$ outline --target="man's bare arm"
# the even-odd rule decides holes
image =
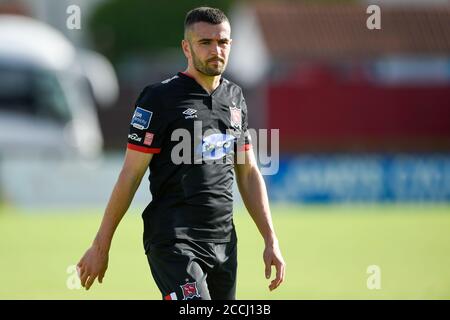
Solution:
[[[82,286],[88,290],[91,286],[97,277],[101,284],[108,265],[108,255],[114,233],[121,220],[128,209],[133,198],[136,192],[152,158],[152,154],[143,153],[127,149],[123,166],[117,181],[111,195],[100,226],[96,236],[91,246],[86,252],[77,265]]]
[[[269,286],[269,290],[274,290],[284,281],[285,275],[285,264],[279,248],[278,240],[276,236],[272,221],[267,193],[266,186],[258,167],[252,150],[245,151],[245,160],[244,164],[235,164],[236,177],[239,190],[245,205],[247,209],[259,230],[265,242],[265,248],[263,256],[265,267],[265,272],[266,278],[270,278],[271,272],[271,266],[274,265],[276,269],[276,277]]]

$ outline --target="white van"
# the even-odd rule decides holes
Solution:
[[[103,140],[95,106],[96,101],[100,106],[112,105],[118,94],[118,82],[111,64],[102,56],[94,52],[77,50],[60,32],[43,23],[28,17],[9,15],[0,15],[0,157],[17,156],[45,156],[95,158],[102,153]]]

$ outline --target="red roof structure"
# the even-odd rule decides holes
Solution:
[[[292,2],[273,2],[256,2],[252,4],[252,8],[255,12],[261,26],[270,54],[276,59],[288,60],[307,59],[324,59],[365,58],[389,54],[444,55],[450,55],[450,6],[410,7],[403,6],[399,7],[381,6],[381,30],[369,30],[365,24],[370,14],[366,13],[367,6],[359,4],[308,4]]]

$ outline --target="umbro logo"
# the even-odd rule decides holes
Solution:
[[[183,112],[183,114],[188,115],[192,115],[196,113],[197,111],[197,110],[189,108],[190,109],[188,109]]]
[[[188,119],[197,118],[197,114],[196,116],[197,110],[190,108],[186,109],[188,110],[183,111],[184,116],[185,114],[185,119]]]

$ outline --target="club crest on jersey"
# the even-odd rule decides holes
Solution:
[[[237,129],[240,129],[241,127],[242,122],[241,113],[241,109],[237,108],[233,102],[233,106],[231,108],[231,106],[229,107],[230,111],[230,120],[231,126]]]
[[[183,296],[183,300],[192,299],[196,297],[200,298],[200,294],[198,292],[197,285],[196,287],[196,282],[189,282],[185,284],[181,286],[180,286],[182,290]]]
[[[138,107],[135,110],[131,123],[132,126],[138,129],[143,130],[148,129],[152,116],[152,112],[142,108]]]

